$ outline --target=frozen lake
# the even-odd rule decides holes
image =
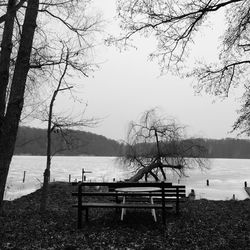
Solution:
[[[244,199],[248,197],[244,189],[244,182],[247,181],[249,187],[250,182],[250,159],[210,159],[210,168],[203,171],[198,169],[187,171],[188,177],[182,177],[179,182],[187,186],[187,194],[194,188],[197,198],[203,198],[217,200],[224,200],[231,199],[235,195],[236,199]],[[86,175],[88,180],[97,181],[112,181],[114,177],[118,181],[128,178],[131,174],[128,169],[117,162],[115,157],[93,157],[79,156],[75,157],[61,156],[57,156],[52,158],[51,175],[51,180],[60,181],[68,181],[71,174],[71,181],[77,180],[81,180],[82,167],[87,171],[93,172]],[[43,173],[46,163],[46,157],[42,156],[14,156],[12,162],[7,182],[7,186],[4,199],[9,200],[14,199],[34,191],[40,187],[43,180]],[[176,183],[179,178],[173,174],[168,175],[168,181]],[[24,184],[23,179],[24,171],[26,172]],[[208,178],[210,186],[205,185]]]

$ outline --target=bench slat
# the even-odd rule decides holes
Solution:
[[[176,194],[177,192],[164,192],[165,196],[176,196]],[[184,195],[187,193],[183,192],[178,192],[178,194],[180,195]],[[154,195],[161,196],[161,193],[158,192],[153,194],[156,194]]]
[[[86,203],[82,203],[81,207],[82,209],[87,208],[141,208],[158,209],[162,209],[162,205],[158,204],[149,204],[127,203],[117,203],[119,204],[113,203],[106,203],[108,202],[102,203],[96,203],[88,202]],[[169,208],[173,208],[173,205],[171,204],[166,204],[166,208],[171,209]],[[78,204],[74,204],[73,207],[77,207],[78,209]]]
[[[121,192],[83,192],[82,191],[81,196],[142,196],[154,196],[161,195],[161,193],[157,192],[125,192],[127,193]],[[79,194],[78,192],[74,192],[73,191],[72,196],[79,196]],[[176,192],[175,193],[176,195]]]

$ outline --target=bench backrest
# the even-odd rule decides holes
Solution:
[[[176,196],[177,192],[178,192],[179,197],[183,197],[182,198],[186,197],[186,189],[184,185],[172,185],[172,187],[166,188],[165,189],[165,196],[167,197],[171,197]]]
[[[99,186],[107,187],[109,192],[114,192],[116,188],[135,187],[158,187],[162,189],[160,190],[164,189],[164,196],[167,197],[176,197],[178,193],[178,198],[184,198],[186,195],[186,190],[184,185],[175,185],[169,182],[118,182],[80,182],[82,183],[78,183],[78,193],[79,195],[85,192],[81,189],[84,187],[89,186],[96,186],[101,187]],[[161,196],[163,191],[159,191],[159,192],[155,193]]]

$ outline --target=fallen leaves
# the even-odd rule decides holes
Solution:
[[[40,190],[14,201],[9,202],[5,202],[5,212],[0,217],[0,250],[15,249],[24,249],[75,250],[82,249],[86,250],[91,249],[142,249],[146,250],[167,249],[250,249],[250,200],[240,201],[216,201],[198,200],[185,203],[179,217],[172,213],[167,213],[167,223],[165,229],[161,223],[161,214],[157,213],[158,223],[155,223],[149,210],[141,211],[143,210],[128,211],[124,221],[120,222],[120,214],[111,209],[92,209],[90,212],[90,222],[84,226],[82,230],[77,230],[76,221],[77,217],[76,212],[71,206],[75,201],[71,194],[73,187],[65,183],[54,183],[50,185],[48,212],[42,216],[39,213]]]

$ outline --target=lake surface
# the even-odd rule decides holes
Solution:
[[[244,188],[245,180],[250,185],[250,159],[211,159],[209,164],[210,168],[202,171],[200,169],[190,170],[187,173],[188,177],[184,177],[180,178],[176,175],[172,173],[168,174],[168,181],[186,185],[188,194],[193,188],[198,199],[203,198],[215,200],[224,200],[231,199],[235,194],[235,198],[240,200],[248,198]],[[96,181],[112,181],[114,177],[117,181],[125,179],[131,176],[131,172],[117,161],[115,157],[93,157],[79,156],[75,157],[61,156],[57,156],[52,158],[51,175],[51,181],[68,181],[71,174],[71,181],[77,180],[78,182],[82,177],[82,168],[92,173],[86,174],[87,180]],[[14,156],[10,167],[4,199],[11,200],[32,192],[41,187],[43,179],[43,172],[46,165],[46,157],[42,156]],[[26,171],[24,184],[23,181],[24,171]],[[209,181],[209,186],[206,185],[207,178]]]

